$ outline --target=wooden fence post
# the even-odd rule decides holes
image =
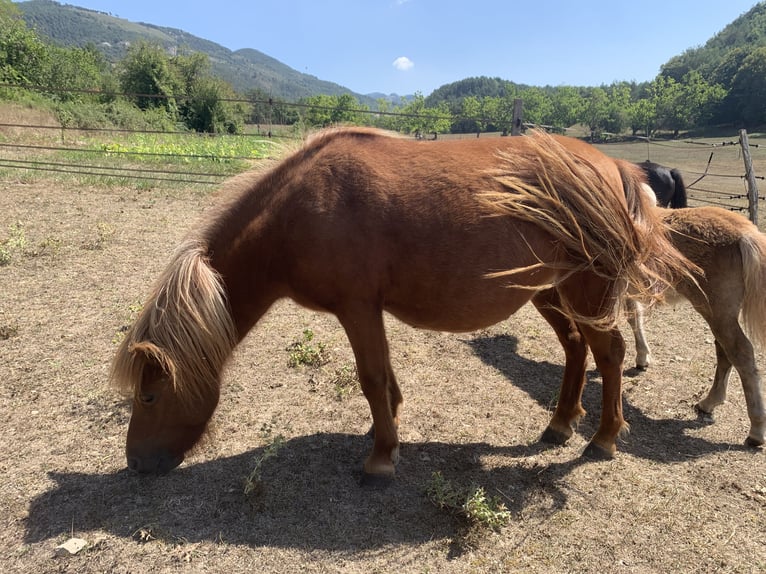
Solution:
[[[749,216],[750,219],[757,227],[758,223],[758,208],[759,194],[755,176],[752,165],[752,159],[750,153],[747,133],[745,129],[740,129],[740,144],[742,148],[743,158],[746,170],[745,175],[747,183],[748,192]]]
[[[514,102],[511,135],[516,136],[521,135],[523,120],[522,116],[523,112],[523,99],[515,98]]]

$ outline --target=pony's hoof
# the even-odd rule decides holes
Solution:
[[[365,489],[374,490],[382,490],[394,483],[394,474],[376,474],[365,472],[362,473],[359,485]]]
[[[540,438],[540,442],[548,444],[557,445],[563,445],[567,442],[571,435],[554,429],[552,427],[548,426],[545,430]]]
[[[615,454],[613,450],[607,449],[592,442],[590,442],[583,451],[581,457],[593,460],[609,460],[613,459]]]
[[[707,424],[711,424],[716,420],[712,411],[706,410],[698,403],[693,406],[698,418],[698,421]]]
[[[755,438],[748,436],[745,441],[745,446],[752,448],[761,449],[764,445],[764,440]]]

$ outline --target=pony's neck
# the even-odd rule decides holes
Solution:
[[[207,238],[211,266],[220,274],[224,284],[232,318],[241,341],[268,309],[282,294],[271,271],[273,254],[278,253],[270,232],[273,216],[267,213],[268,208],[253,200],[259,193],[251,192],[221,212],[213,225],[208,229]]]

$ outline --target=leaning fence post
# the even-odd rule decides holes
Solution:
[[[758,224],[758,200],[759,194],[755,176],[753,169],[746,129],[740,129],[740,144],[742,148],[743,158],[746,170],[745,175],[747,183],[750,220],[757,226]]]

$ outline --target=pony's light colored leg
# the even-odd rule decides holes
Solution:
[[[751,425],[746,443],[752,446],[760,446],[766,442],[766,411],[764,404],[761,379],[756,364],[753,346],[736,321],[728,321],[723,328],[711,325],[716,341],[717,367],[713,386],[706,397],[697,404],[698,408],[704,412],[711,413],[715,407],[724,402],[731,365],[736,368],[742,382],[748,415]]]
[[[727,393],[728,382],[733,366],[726,353],[717,339],[715,339],[715,347],[717,360],[713,384],[706,397],[697,403],[696,408],[700,411],[707,414],[712,414],[715,408],[725,402]]]
[[[565,368],[556,408],[551,421],[541,437],[541,441],[556,444],[564,444],[573,434],[573,427],[586,413],[582,406],[581,399],[585,383],[586,364],[588,348],[583,336],[576,324],[558,310],[560,301],[553,289],[536,295],[533,299],[534,304],[542,316],[553,328],[565,352]]]
[[[625,344],[619,329],[615,327],[607,331],[598,330],[593,327],[584,324],[579,326],[592,352],[597,366],[602,376],[602,410],[599,428],[584,451],[582,456],[597,458],[612,458],[616,450],[616,440],[619,434],[628,428],[623,416],[622,403],[622,373],[625,350]]]
[[[627,319],[634,336],[636,352],[636,368],[643,370],[647,368],[652,362],[651,354],[645,337],[644,326],[644,309],[643,305],[634,299],[628,298],[625,302]]]
[[[371,305],[354,309],[348,309],[337,315],[345,330],[354,353],[362,390],[370,406],[373,421],[374,441],[372,450],[364,464],[365,480],[380,478],[392,478],[395,473],[395,464],[398,459],[399,443],[397,429],[402,398],[391,367],[382,314],[381,310]]]

